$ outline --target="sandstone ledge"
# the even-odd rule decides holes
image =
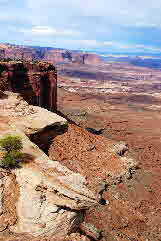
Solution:
[[[0,109],[0,118],[1,122],[0,131],[0,137],[1,137],[7,134],[18,135],[22,137],[23,145],[24,161],[19,168],[14,169],[10,171],[5,171],[4,169],[0,169],[0,179],[1,183],[0,188],[0,233],[10,231],[15,235],[19,235],[25,239],[26,235],[30,235],[30,240],[34,237],[60,237],[71,233],[75,231],[83,221],[83,216],[82,211],[92,206],[97,205],[97,198],[86,186],[86,179],[78,173],[74,173],[64,166],[62,166],[59,162],[50,160],[49,157],[32,142],[27,135],[40,132],[47,126],[51,126],[55,125],[60,126],[67,125],[67,121],[63,118],[42,108],[33,106],[33,112],[25,116],[17,115],[13,116],[14,108],[14,101],[24,102],[19,95],[6,92],[4,98],[0,99],[0,102],[3,102],[3,108]],[[5,109],[5,105],[11,106],[11,108]],[[26,109],[30,107],[25,103]]]

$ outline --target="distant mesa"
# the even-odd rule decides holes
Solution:
[[[72,50],[58,49],[54,48],[42,47],[24,46],[5,44],[0,44],[0,60],[4,60],[8,59],[13,60],[20,60],[35,61],[37,60],[42,61],[40,60],[45,61],[56,64],[66,63],[85,64],[98,64],[102,62],[102,60],[100,56],[96,54],[92,53],[85,53],[80,51],[80,52]]]

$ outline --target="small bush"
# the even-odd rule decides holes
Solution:
[[[19,162],[22,158],[23,154],[22,156],[21,149],[23,148],[22,141],[21,137],[17,136],[8,135],[6,136],[0,140],[0,146],[1,148],[4,152],[4,156],[2,157],[0,161],[0,165],[4,167],[16,166],[17,162]]]
[[[22,138],[20,136],[16,136],[8,135],[4,137],[5,138],[0,139],[0,146],[5,150],[8,152],[15,150],[21,150],[23,147],[22,142]]]
[[[19,151],[12,151],[5,154],[5,155],[1,161],[0,165],[4,167],[8,167],[11,166],[13,167],[17,165],[17,161],[18,163],[21,159],[22,161],[23,154]]]

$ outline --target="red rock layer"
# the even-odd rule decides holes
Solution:
[[[12,62],[0,62],[0,90],[4,91],[8,90],[20,93],[23,97],[29,104],[36,105],[40,106],[52,111],[56,109],[57,105],[57,75],[55,67],[51,64],[47,63],[38,63]]]
[[[68,131],[61,135],[55,137],[51,146],[49,150],[49,154],[51,159],[59,161],[70,169],[81,174],[86,177],[91,189],[92,187],[97,193],[99,184],[104,180],[108,181],[117,182],[118,179],[128,176],[129,168],[129,158],[126,156],[123,158],[118,155],[116,149],[116,142],[106,138],[99,136],[94,135],[83,129],[73,124],[69,124]],[[136,165],[131,158],[131,169]]]
[[[57,49],[42,47],[37,47],[19,46],[7,45],[3,44],[5,45],[0,46],[0,59],[24,60],[32,61],[33,60],[41,60],[50,62],[55,64],[60,63],[67,63],[86,64],[98,64],[102,62],[100,57],[96,54],[79,52],[68,50],[61,49]]]

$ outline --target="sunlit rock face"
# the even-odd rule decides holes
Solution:
[[[29,62],[31,63],[23,62],[17,62],[11,61],[13,62],[0,62],[0,90],[4,91],[8,90],[20,93],[23,97],[29,104],[36,105],[47,109],[51,111],[56,110],[57,104],[57,73],[55,68],[52,64],[46,63],[40,63],[42,62],[37,63]]]
[[[23,157],[16,168],[6,169],[0,166],[0,241],[59,241],[81,241],[83,240],[88,241],[89,239],[78,234],[74,235],[77,230],[84,219],[84,212],[89,208],[98,205],[97,199],[97,195],[88,188],[86,178],[80,174],[72,171],[58,162],[52,160],[34,143],[30,140],[32,134],[36,135],[40,134],[40,142],[41,140],[41,134],[49,126],[53,132],[58,128],[63,129],[69,125],[66,119],[41,107],[29,105],[19,94],[7,91],[4,92],[0,91],[0,139],[7,135],[17,135],[22,138],[23,150],[22,148]],[[3,158],[3,153],[0,153],[0,158]],[[65,238],[71,234],[70,238]]]

